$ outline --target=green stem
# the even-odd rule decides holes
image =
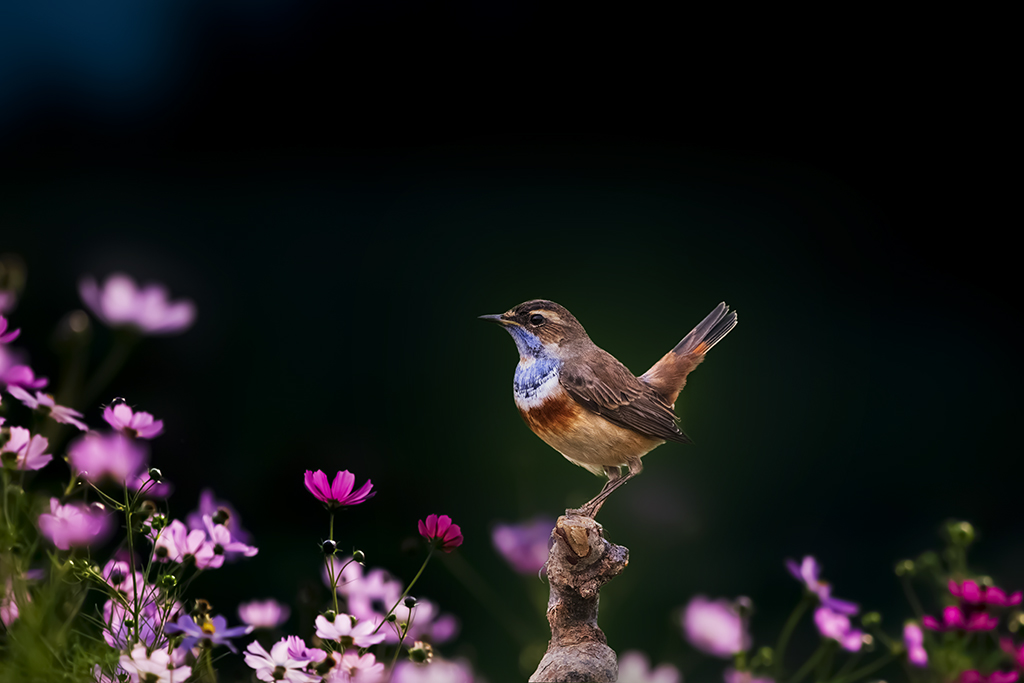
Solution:
[[[843,677],[838,677],[832,680],[831,683],[851,683],[861,678],[865,677],[883,667],[897,657],[899,653],[894,653],[890,652],[889,655],[867,665]]]
[[[775,648],[774,656],[775,660],[774,671],[774,679],[778,681],[782,678],[785,651],[789,641],[796,626],[803,614],[810,605],[816,599],[815,595],[807,592],[790,615],[781,632]]]
[[[406,598],[418,579],[419,579],[430,560],[436,547],[431,543],[429,552],[419,570],[408,586],[400,597],[387,613],[385,617],[372,633],[377,633],[383,624],[387,622],[387,617],[391,615],[397,607]]]
[[[827,639],[822,642],[820,646],[789,681],[789,683],[798,683],[811,672],[825,654],[830,648],[830,641]]]
[[[4,521],[7,527],[9,535],[11,536],[11,542],[13,545],[14,533],[14,528],[9,514],[8,501],[8,491],[10,480],[10,475],[7,469],[3,467],[2,476],[2,490],[0,490],[0,494],[3,498],[3,511]]]
[[[339,570],[337,577],[334,572],[333,555],[326,559],[329,576],[331,582],[331,586],[333,602],[333,609],[336,615],[339,608],[338,604],[337,583],[341,573]],[[329,534],[329,540],[334,541],[334,510],[330,509]]]
[[[136,640],[139,638],[140,630],[139,620],[140,607],[138,597],[138,589],[136,583],[136,576],[132,520],[132,509],[130,504],[127,483],[124,484],[126,527],[126,537],[128,548],[129,562],[133,586],[133,619],[135,623],[134,632],[135,630]]]

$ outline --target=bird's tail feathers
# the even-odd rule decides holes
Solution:
[[[737,313],[731,309],[722,301],[711,313],[677,344],[672,353],[679,355],[693,354],[702,355],[706,353],[731,331],[737,325]]]

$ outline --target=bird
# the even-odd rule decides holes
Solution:
[[[580,508],[566,512],[594,518],[610,494],[642,471],[642,457],[667,441],[689,444],[693,441],[679,428],[673,407],[689,375],[711,349],[737,325],[737,313],[722,302],[644,374],[638,377],[612,355],[595,344],[577,319],[566,308],[550,300],[534,299],[520,304],[502,314],[484,315],[479,318],[496,323],[510,333],[521,357],[514,373],[513,390],[516,407],[530,429],[569,461],[609,480],[595,497]]]

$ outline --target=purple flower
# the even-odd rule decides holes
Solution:
[[[87,307],[104,323],[113,327],[132,327],[144,334],[153,335],[175,334],[187,330],[194,322],[196,311],[194,304],[188,300],[170,302],[167,290],[162,285],[152,284],[139,289],[133,279],[123,274],[115,274],[108,277],[101,289],[94,278],[87,277],[80,281],[79,292]]]
[[[516,572],[526,575],[532,575],[538,573],[547,561],[549,552],[548,548],[554,521],[550,518],[541,516],[520,524],[497,524],[492,533],[492,541],[495,548],[513,568]]]
[[[194,562],[198,568],[204,569],[212,566],[215,561],[215,553],[213,545],[207,541],[206,534],[203,530],[189,530],[180,520],[173,520],[167,527],[162,530],[154,545],[154,560],[161,562],[172,561],[180,563]]]
[[[445,515],[430,514],[426,519],[418,521],[418,529],[421,536],[435,544],[436,547],[444,552],[449,553],[463,543],[463,537],[459,525],[453,524],[451,518]]]
[[[995,671],[987,676],[976,670],[963,671],[960,676],[959,683],[1014,683],[1019,678],[1019,672],[1015,671],[1009,672]]]
[[[376,625],[371,621],[360,621],[354,624],[354,618],[346,614],[337,614],[332,621],[323,615],[319,615],[315,621],[317,636],[325,640],[338,641],[343,649],[354,647],[370,647],[384,641],[387,634],[383,631],[376,631]]]
[[[132,491],[141,492],[146,498],[166,499],[172,492],[174,487],[172,483],[166,479],[161,478],[159,481],[154,480],[149,471],[144,471],[126,480],[126,484]]]
[[[663,664],[652,670],[647,656],[642,652],[634,650],[624,653],[618,660],[618,683],[682,683],[682,677],[678,669],[670,664]]]
[[[692,646],[706,653],[717,657],[728,658],[750,647],[751,640],[742,617],[734,604],[724,599],[710,600],[704,596],[698,595],[691,599],[684,612],[682,622],[686,638]]]
[[[79,419],[84,416],[79,412],[68,407],[57,405],[52,396],[37,391],[34,396],[18,386],[8,385],[8,392],[28,407],[50,417],[59,423],[70,424],[83,431],[88,431],[87,425]]]
[[[359,564],[353,563],[346,568],[338,587],[338,592],[345,596],[349,612],[362,620],[383,619],[387,610],[398,601],[402,594],[403,585],[383,569],[375,569],[363,576],[353,579],[354,574],[349,574],[353,567],[359,568]]]
[[[19,427],[11,427],[0,432],[0,459],[5,467],[9,462],[15,470],[36,470],[40,469],[49,463],[53,456],[44,452],[48,446],[48,439],[40,435],[32,436],[29,430]],[[4,444],[4,436],[8,437]]]
[[[863,633],[859,630],[852,628],[849,618],[844,614],[837,612],[826,606],[821,606],[815,612],[814,619],[820,633],[824,637],[836,640],[846,650],[856,652],[860,650],[863,643]]]
[[[923,668],[927,666],[928,662],[928,656],[926,651],[923,646],[923,633],[919,625],[913,622],[908,622],[905,624],[903,636],[908,655],[908,660],[915,666]]]
[[[5,627],[9,627],[19,618],[19,602],[27,602],[31,601],[30,594],[24,590],[16,592],[12,578],[8,576],[3,587],[0,587],[0,621]]]
[[[12,386],[16,386],[28,389],[40,389],[46,386],[48,382],[48,378],[42,377],[36,378],[31,367],[21,364],[17,364],[9,367],[0,373],[0,382]]]
[[[216,499],[211,489],[204,489],[200,495],[198,508],[189,513],[186,519],[187,524],[190,529],[205,530],[204,516],[208,515],[212,517],[227,516],[227,520],[224,525],[229,529],[232,539],[246,544],[250,542],[251,536],[241,525],[241,519],[237,512],[229,502]],[[242,553],[229,552],[225,555],[225,561],[231,562],[241,557]]]
[[[797,580],[802,582],[808,591],[816,595],[823,606],[830,608],[832,611],[848,615],[856,614],[859,608],[857,604],[836,598],[831,597],[831,585],[819,580],[820,566],[814,557],[806,555],[800,565],[790,559],[785,562],[789,571]]]
[[[290,615],[290,608],[286,605],[270,599],[264,601],[256,600],[240,604],[238,608],[238,613],[242,622],[256,628],[274,628],[286,622]]]
[[[156,592],[155,588],[146,584],[142,572],[137,570],[132,574],[129,563],[123,560],[111,559],[104,567],[101,573],[103,577],[113,588],[132,601],[137,593],[139,598],[144,602],[152,598]],[[147,589],[152,589],[148,596],[146,595]]]
[[[164,649],[156,649],[149,653],[146,644],[140,643],[135,645],[130,654],[122,654],[120,661],[121,668],[129,674],[131,683],[183,683],[192,674],[189,666],[176,664],[173,656]]]
[[[223,565],[225,553],[240,553],[246,557],[255,556],[258,552],[257,548],[240,542],[232,538],[230,532],[226,526],[213,523],[212,517],[206,514],[203,518],[209,538],[209,542],[213,549],[214,557],[209,564],[210,568],[217,568]]]
[[[148,452],[141,444],[120,434],[100,434],[95,432],[80,437],[69,446],[68,453],[69,462],[83,477],[91,482],[98,482],[106,476],[120,483],[138,475],[148,460]]]
[[[216,616],[211,619],[206,619],[202,625],[197,624],[190,616],[182,614],[175,623],[169,624],[165,627],[165,632],[172,634],[182,633],[187,634],[180,647],[188,651],[200,643],[212,648],[217,645],[226,645],[233,653],[237,654],[237,649],[229,639],[250,633],[254,628],[251,626],[243,626],[228,628],[226,620],[223,616]]]
[[[966,614],[959,606],[946,606],[943,611],[943,619],[942,623],[930,615],[925,615],[922,619],[922,623],[925,628],[938,631],[961,630],[972,631],[993,630],[998,624],[998,620],[995,616],[982,612],[970,612]]]
[[[314,662],[321,662],[327,657],[327,653],[323,650],[318,648],[309,648],[303,640],[298,636],[286,636],[283,640],[287,643],[289,655],[295,659],[305,659]]]
[[[150,647],[163,647],[168,640],[163,636],[161,627],[163,623],[164,611],[154,600],[142,600],[137,623],[131,608],[116,600],[108,600],[103,606],[103,638],[109,646],[118,649],[125,649],[135,639],[136,627],[138,630],[139,642]],[[175,603],[171,611],[176,614],[181,611],[181,606]],[[150,592],[150,599],[155,594]]]
[[[278,681],[285,681],[289,683],[318,683],[322,677],[302,671],[310,664],[311,659],[297,658],[293,656],[289,647],[288,639],[283,639],[273,645],[269,653],[255,640],[250,643],[245,652],[244,659],[246,664],[255,670],[256,677],[260,680],[269,682]]]
[[[108,532],[112,530],[113,519],[100,504],[87,505],[83,503],[71,503],[62,506],[57,498],[50,498],[50,512],[40,515],[38,525],[41,533],[62,550],[67,550],[72,546],[86,546],[104,540]]]
[[[116,430],[128,436],[148,439],[152,439],[163,432],[163,420],[154,420],[153,416],[146,412],[135,413],[130,406],[124,403],[119,403],[115,405],[104,408],[103,419]]]
[[[346,470],[338,472],[333,481],[329,482],[325,473],[319,470],[315,472],[307,470],[304,477],[306,487],[317,499],[321,501],[329,508],[355,505],[364,502],[375,495],[376,491],[371,491],[372,485],[370,480],[357,490],[353,491],[355,476]]]
[[[382,679],[384,672],[384,664],[377,662],[375,657],[371,652],[361,656],[355,650],[343,654],[336,652],[329,655],[336,663],[323,680],[328,683],[379,683]],[[447,679],[437,679],[444,680],[449,683]]]
[[[6,344],[15,340],[20,334],[20,329],[14,330],[7,332],[8,322],[6,318],[2,315],[0,315],[0,344]]]
[[[961,584],[951,579],[949,583],[949,590],[951,594],[962,602],[971,605],[990,605],[1004,607],[1018,605],[1022,600],[1022,592],[1018,591],[1008,596],[1004,590],[995,586],[981,586],[973,580],[966,580]]]

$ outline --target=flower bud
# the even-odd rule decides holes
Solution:
[[[771,667],[773,660],[773,651],[771,647],[760,647],[750,664],[754,667],[767,668]]]
[[[161,470],[157,468],[153,467],[148,470],[149,477],[153,482],[158,483],[162,481],[163,477]]]
[[[328,622],[333,623],[338,614],[332,610],[328,610],[322,614]]]
[[[870,652],[874,651],[875,644],[873,636],[869,634],[863,634],[862,636],[863,650],[866,652]]]
[[[214,524],[227,526],[228,522],[230,519],[230,513],[227,509],[223,507],[219,507],[215,514],[211,517]]]
[[[737,614],[742,618],[749,618],[753,613],[753,602],[748,596],[738,596],[734,602],[734,608]]]
[[[411,609],[416,607],[417,601],[415,597],[411,596],[407,596],[403,603],[405,607]]]
[[[433,655],[432,647],[429,643],[422,641],[415,641],[408,652],[409,660],[417,664],[427,664],[431,662]]]
[[[353,559],[357,564],[363,565],[365,561],[365,554],[360,550],[355,550],[353,553]]]
[[[194,616],[204,616],[204,617],[210,613],[212,609],[212,605],[205,599],[196,599],[195,602],[194,607],[191,613]]]
[[[337,550],[337,543],[334,541],[329,539],[322,542],[322,552],[326,555],[330,556],[335,554]]]
[[[397,619],[396,614],[392,613],[388,615],[387,614],[386,621],[390,623],[394,623]]]
[[[337,663],[333,657],[327,657],[314,667],[316,674],[324,677]]]
[[[1024,627],[1024,613],[1018,610],[1016,610],[1010,614],[1008,618],[1008,628],[1012,633],[1016,633]]]
[[[164,528],[167,523],[167,519],[165,515],[159,514],[155,514],[150,521],[151,526],[153,530],[158,532]]]
[[[878,626],[882,620],[880,613],[876,611],[866,613],[862,616],[861,621],[862,625],[866,628],[870,628],[874,626]]]
[[[177,584],[177,580],[175,576],[171,574],[167,574],[160,578],[160,587],[166,590],[173,589]]]
[[[963,521],[951,522],[947,525],[947,530],[951,543],[958,546],[965,547],[971,544],[975,538],[975,533],[973,527],[969,522]]]

